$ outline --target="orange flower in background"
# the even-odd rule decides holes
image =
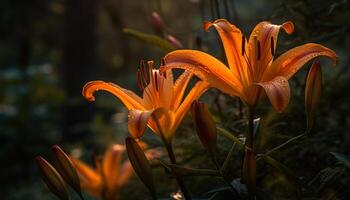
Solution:
[[[122,145],[114,145],[108,148],[103,157],[102,160],[96,159],[95,162],[95,168],[91,167],[79,160],[72,158],[72,160],[80,177],[82,189],[91,195],[105,200],[115,200],[118,194],[118,190],[127,183],[131,176],[133,171],[132,167],[129,161],[122,162],[123,154],[125,151],[125,147]]]
[[[153,69],[153,61],[148,61],[148,70],[142,61],[141,66],[138,72],[138,85],[143,91],[143,98],[140,97],[131,91],[122,88],[112,83],[107,83],[103,81],[92,81],[87,83],[83,89],[83,94],[87,100],[94,101],[94,92],[100,90],[104,90],[109,92],[119,98],[129,111],[128,127],[131,134],[134,138],[138,138],[142,136],[147,124],[157,135],[161,134],[165,139],[169,140],[172,136],[190,107],[192,102],[198,98],[208,87],[208,83],[201,81],[197,82],[187,95],[185,98],[184,94],[188,84],[193,75],[190,72],[186,71],[179,76],[175,82],[172,71],[168,70],[161,74],[158,69]],[[157,116],[157,122],[152,118],[152,114]]]
[[[289,50],[274,60],[277,39],[280,28],[284,29],[286,33],[291,34],[294,30],[294,26],[292,22],[287,22],[281,25],[276,25],[269,22],[261,22],[255,27],[247,41],[241,31],[235,26],[231,24],[226,19],[218,19],[212,23],[208,22],[203,25],[206,31],[212,26],[216,28],[223,44],[229,68],[216,58],[206,53],[195,50],[177,50],[170,53],[164,58],[165,66],[161,68],[161,71],[173,68],[187,69],[203,80],[208,82],[211,87],[215,87],[232,96],[239,96],[249,107],[253,108],[256,104],[260,95],[260,90],[259,86],[263,88],[274,108],[278,111],[282,111],[287,107],[290,97],[290,89],[288,81],[305,63],[316,57],[322,56],[329,57],[335,64],[337,61],[337,56],[335,52],[321,45],[313,43],[308,43]]]

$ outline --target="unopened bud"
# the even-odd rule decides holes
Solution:
[[[203,103],[196,101],[195,100],[192,104],[191,108],[191,112],[196,130],[197,133],[204,147],[209,150],[210,153],[214,156],[215,156],[216,150],[217,138],[217,134],[216,125],[207,106]]]
[[[164,30],[164,23],[162,18],[159,14],[158,12],[152,12],[151,16],[150,17],[150,23],[153,29],[159,33],[162,33]]]
[[[166,39],[173,47],[177,49],[181,49],[183,48],[183,44],[176,38],[173,36],[169,34],[166,36]]]
[[[313,123],[314,114],[319,104],[321,92],[322,80],[322,76],[321,65],[319,61],[314,61],[308,73],[307,80],[306,78],[305,93],[305,109],[307,120],[307,131],[310,131],[311,128]]]
[[[67,154],[57,145],[52,146],[52,148],[55,155],[57,163],[57,170],[62,177],[66,182],[69,185],[75,190],[80,197],[82,197],[80,182],[77,172],[71,160]]]
[[[132,164],[133,168],[140,179],[149,190],[153,196],[154,197],[156,197],[155,187],[154,184],[152,172],[150,164],[143,151],[134,138],[130,137],[128,137],[125,142],[127,153],[131,164]]]
[[[41,173],[42,177],[42,178],[48,187],[51,192],[56,195],[59,199],[64,200],[68,200],[69,198],[67,190],[65,183],[60,175],[54,167],[43,158],[41,156],[37,156],[39,157],[36,157],[37,163]]]

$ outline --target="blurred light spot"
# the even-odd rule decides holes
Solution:
[[[82,155],[82,150],[79,148],[73,148],[75,149],[71,150],[70,155],[74,158],[79,159]]]

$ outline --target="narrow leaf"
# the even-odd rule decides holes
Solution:
[[[226,130],[222,128],[218,127],[217,126],[218,133],[223,136],[232,141],[233,142],[234,142],[240,146],[242,149],[244,146],[245,145],[241,142],[242,141],[233,135],[233,134]]]
[[[260,124],[260,118],[257,118],[253,120],[253,128],[254,126],[253,132],[255,138]]]
[[[161,37],[154,35],[145,33],[131,29],[127,28],[126,28],[122,30],[124,33],[137,39],[141,41],[159,48],[165,51],[165,52],[169,52],[175,50],[174,46],[164,39],[161,38]]]
[[[349,156],[342,154],[334,152],[330,152],[338,161],[344,164],[348,167],[350,168],[350,156]]]
[[[169,165],[173,173],[177,176],[182,176],[180,177],[189,176],[221,176],[220,172],[216,170],[206,169],[196,169],[187,167],[183,167],[178,165],[172,164],[173,165]]]
[[[276,169],[287,175],[295,180],[298,180],[296,179],[297,177],[292,170],[282,163],[276,160],[270,156],[266,155],[260,155],[262,159]]]

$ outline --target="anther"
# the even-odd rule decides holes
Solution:
[[[270,44],[271,48],[271,53],[273,57],[275,53],[274,44],[274,40],[272,36],[271,38],[270,42],[271,40]]]
[[[242,46],[241,44],[242,48],[242,56],[244,56],[245,52],[245,44],[246,40],[244,35],[242,35]]]
[[[142,68],[146,65],[145,64],[144,60],[141,60],[140,63],[140,68]]]
[[[157,92],[158,90],[158,72],[155,72],[154,75],[155,85]]]
[[[142,79],[141,81],[142,77],[141,72],[139,68],[137,71],[137,84],[141,91],[142,90],[144,89],[144,85]]]
[[[141,76],[143,80],[141,81],[146,85],[147,85],[147,81],[148,79],[146,66],[143,62],[141,65]]]
[[[260,60],[261,56],[260,42],[258,40],[257,42],[257,49],[258,47],[257,52],[258,52],[257,59]]]

